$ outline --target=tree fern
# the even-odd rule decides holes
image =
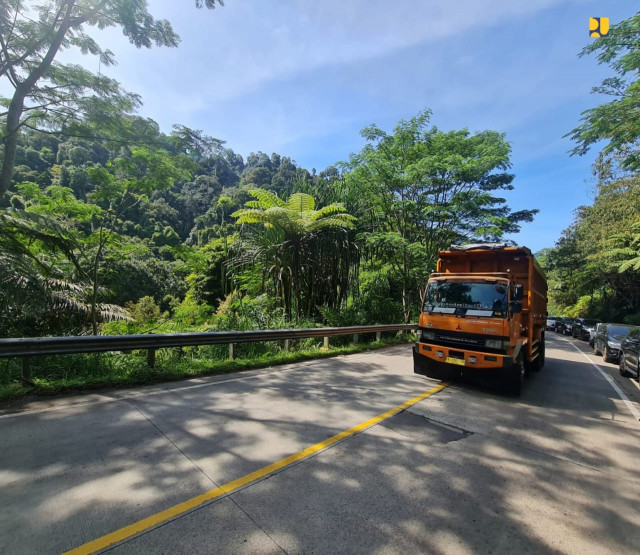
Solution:
[[[255,189],[249,192],[258,201],[250,201],[241,209],[232,214],[240,224],[248,224],[249,228],[243,234],[245,239],[236,245],[233,263],[236,267],[259,266],[273,281],[276,294],[281,300],[286,313],[291,316],[294,308],[298,316],[318,310],[313,301],[319,293],[336,303],[342,302],[349,285],[351,258],[357,250],[351,240],[344,240],[345,232],[353,228],[356,218],[348,214],[342,204],[335,203],[316,210],[314,197],[305,193],[295,193],[285,201],[268,191]],[[262,224],[262,231],[252,227],[252,224]]]

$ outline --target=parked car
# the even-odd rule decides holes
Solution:
[[[590,331],[595,328],[600,321],[599,320],[579,318],[577,322],[574,324],[572,333],[573,337],[578,338],[584,340],[590,340]]]
[[[631,374],[635,374],[635,377],[640,380],[640,327],[634,327],[628,334],[621,344],[619,362],[620,374],[624,376]]]
[[[622,342],[633,328],[633,326],[618,324],[608,324],[600,324],[594,339],[594,347],[593,345],[594,354],[598,355],[602,354],[604,362],[617,362],[619,357],[620,348]]]
[[[558,322],[556,327],[556,331],[565,335],[571,335],[573,330],[573,325],[576,319],[564,317]]]
[[[575,318],[573,322],[571,335],[575,338],[578,338],[581,334],[583,318]]]
[[[593,347],[594,345],[595,337],[600,330],[601,327],[607,325],[604,323],[600,322],[592,329],[594,330],[590,330],[589,337],[589,346]]]
[[[555,331],[558,318],[554,316],[548,316],[546,320],[546,330]]]

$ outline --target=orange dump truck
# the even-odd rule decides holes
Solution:
[[[414,347],[414,372],[438,379],[452,379],[464,374],[493,374],[498,376],[512,394],[519,396],[525,372],[540,370],[545,362],[545,329],[547,310],[547,283],[543,272],[530,250],[525,247],[510,247],[500,242],[460,246],[452,246],[449,250],[441,251],[436,272],[430,275],[419,322],[419,338]]]

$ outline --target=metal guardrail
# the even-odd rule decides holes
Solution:
[[[23,378],[29,380],[29,357],[33,356],[138,350],[147,350],[148,354],[147,360],[150,367],[155,367],[155,350],[163,348],[223,344],[229,344],[230,358],[234,358],[234,346],[239,343],[284,340],[286,350],[290,340],[313,337],[324,337],[324,347],[329,347],[329,337],[336,336],[353,335],[356,343],[360,334],[376,333],[376,339],[380,340],[382,332],[411,331],[419,329],[416,324],[382,325],[270,330],[209,332],[164,334],[52,337],[8,338],[0,339],[0,358],[23,358]]]

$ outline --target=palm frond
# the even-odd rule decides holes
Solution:
[[[286,202],[281,199],[275,194],[273,192],[262,189],[253,189],[248,192],[259,201],[261,207],[265,209],[270,208],[274,206],[286,207]]]
[[[244,208],[233,213],[232,217],[238,218],[237,223],[241,224],[248,223],[266,223],[268,219],[264,210],[251,208],[248,209]]]
[[[620,264],[618,268],[618,273],[622,273],[626,272],[630,270],[636,271],[640,270],[640,256],[627,260]]]
[[[314,199],[311,195],[304,193],[295,193],[289,197],[286,206],[289,210],[295,211],[299,213],[312,212],[315,208],[315,203]]]
[[[316,220],[338,213],[342,213],[346,212],[346,209],[342,203],[334,203],[317,210],[311,217],[312,220]]]
[[[117,320],[132,321],[132,318],[128,311],[122,307],[118,305],[105,303],[98,304],[99,309],[99,313],[102,321],[108,321],[106,322]]]
[[[307,231],[315,231],[328,228],[341,229],[352,229],[355,227],[354,222],[357,218],[346,214],[336,214],[338,215],[331,216],[311,222],[307,227]]]

